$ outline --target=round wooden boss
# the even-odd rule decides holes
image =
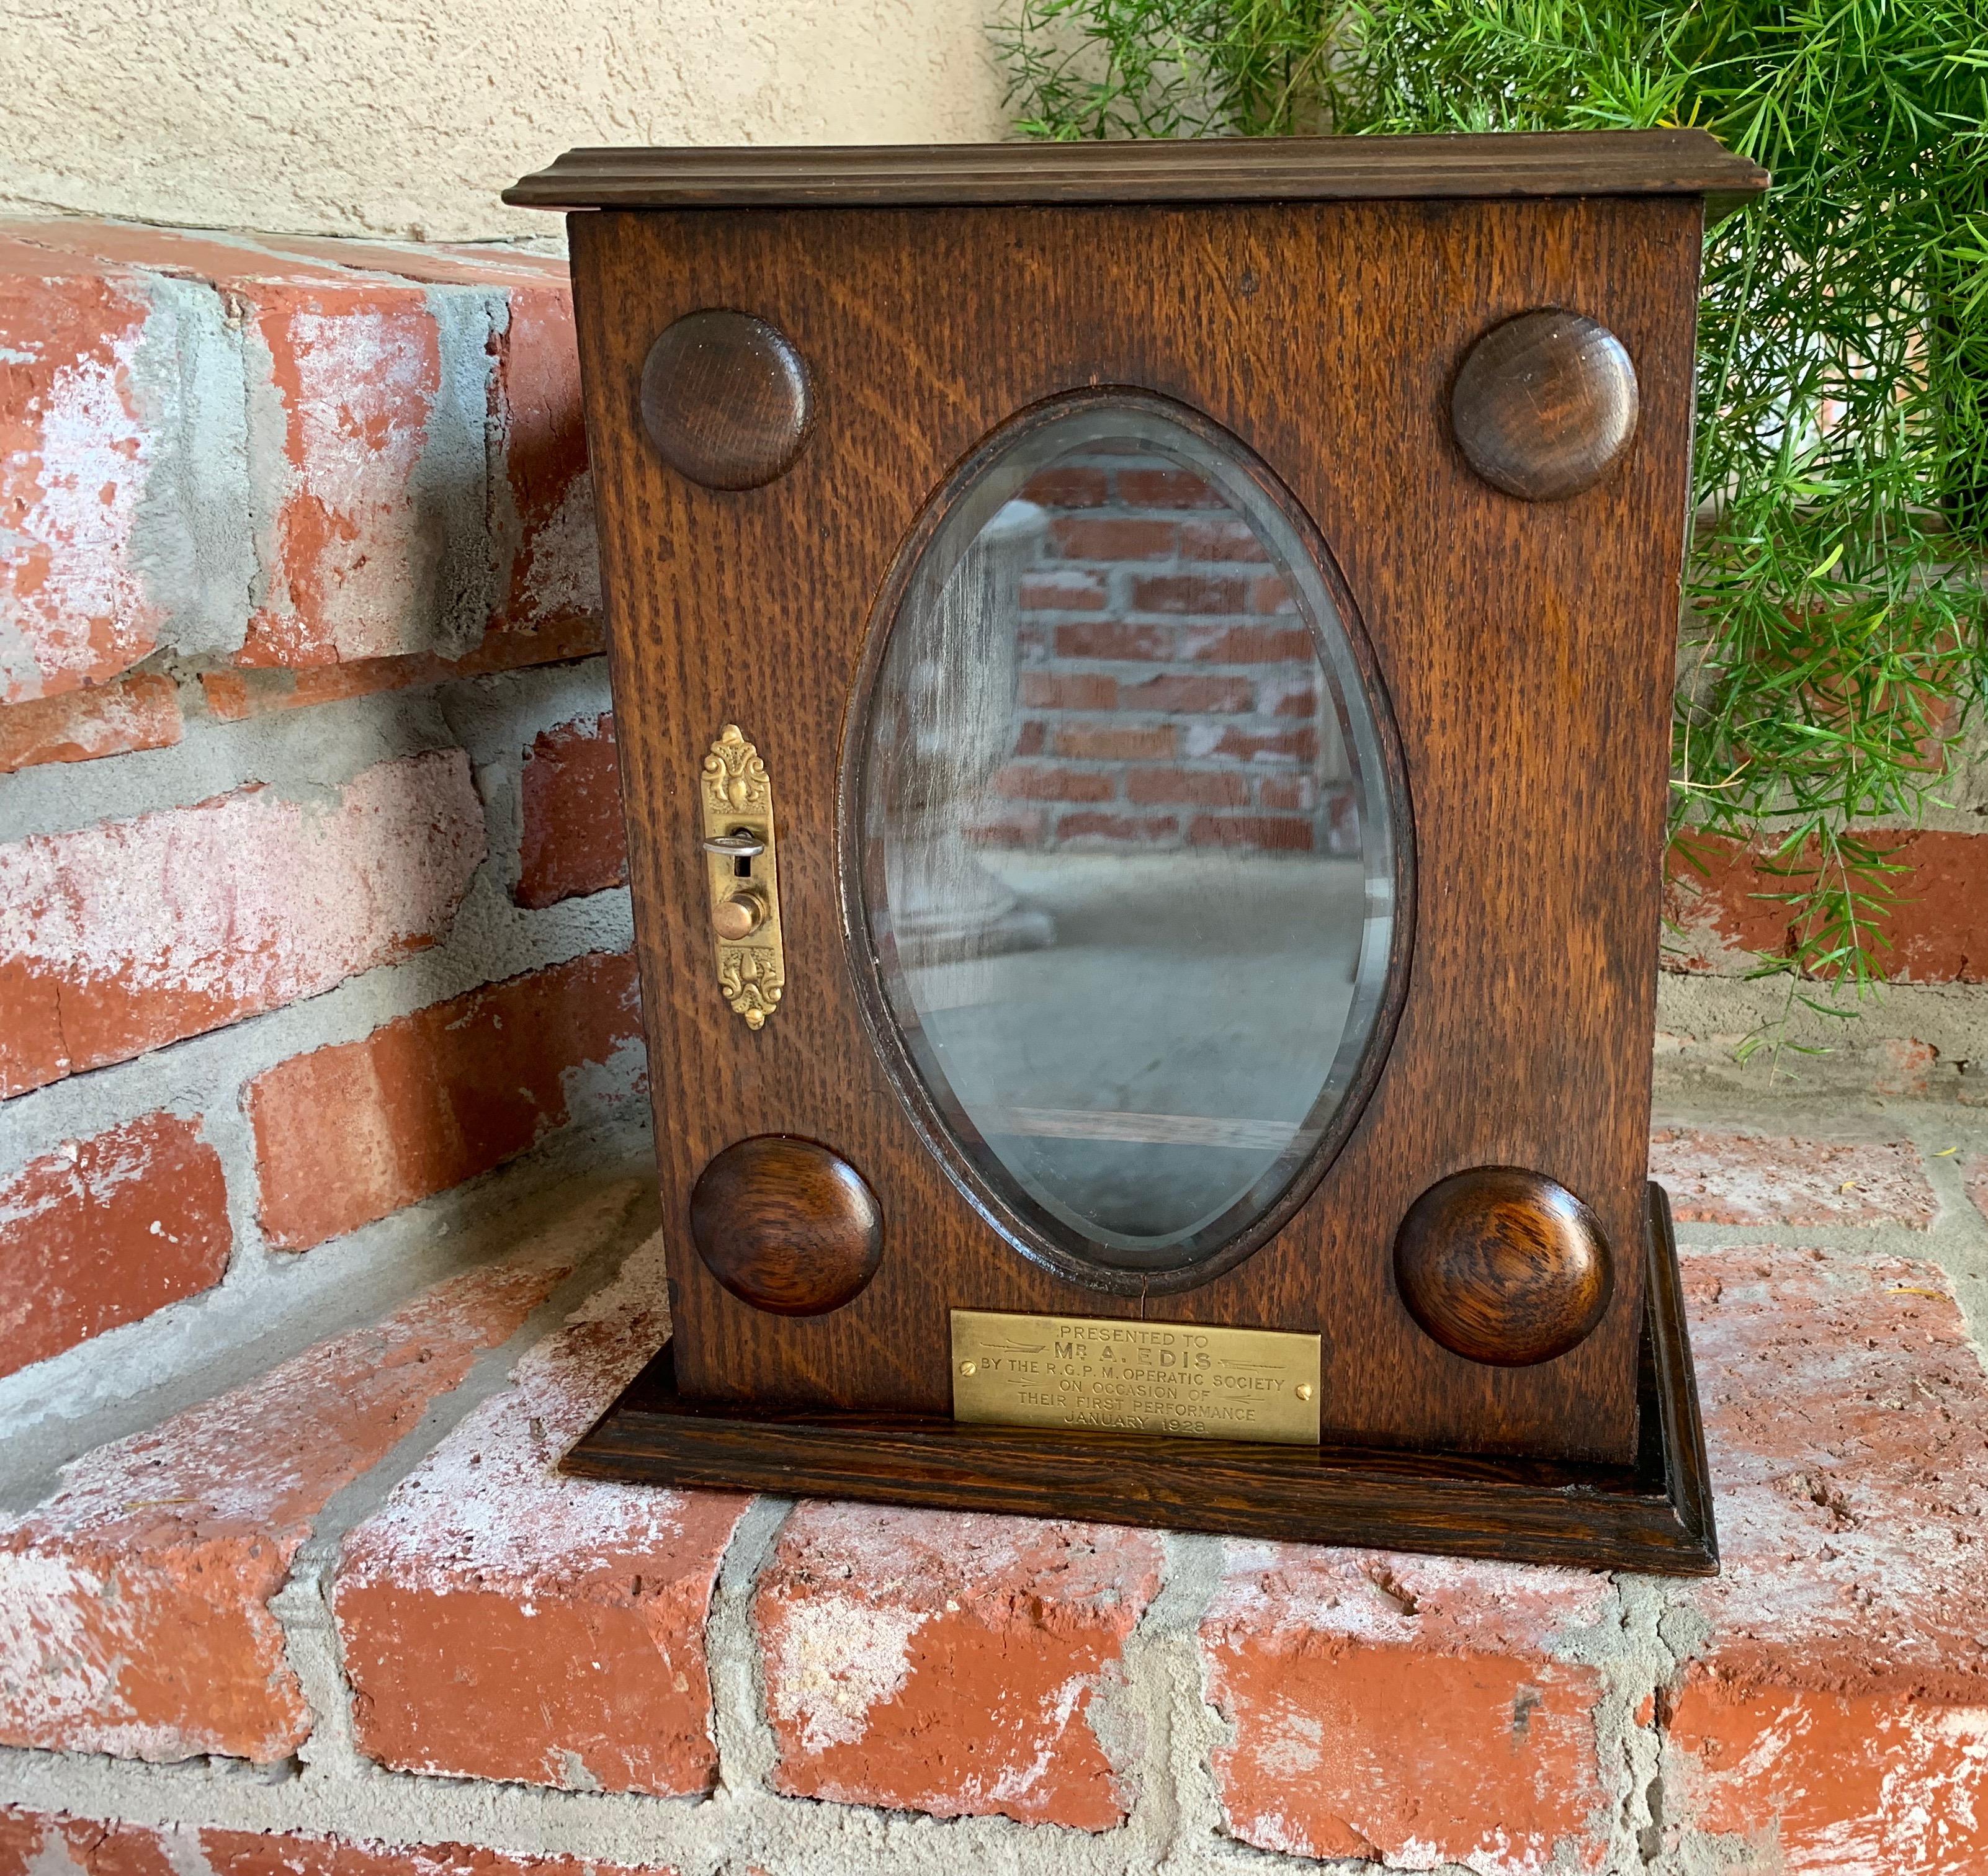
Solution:
[[[873,1192],[854,1168],[817,1142],[788,1136],[752,1137],[725,1148],[707,1163],[691,1195],[692,1239],[705,1266],[729,1291],[757,1308],[780,1315],[804,1316],[827,1313],[849,1302],[868,1283],[881,1260],[881,1213]]]
[[[1412,1206],[1397,1235],[1394,1263],[1400,1293],[1418,1325],[1442,1347],[1474,1361],[1500,1366],[1528,1366],[1562,1355],[1584,1340],[1601,1319],[1613,1291],[1612,1260],[1606,1239],[1591,1211],[1565,1188],[1541,1174],[1516,1168],[1492,1167],[1461,1171],[1430,1187]]]
[[[735,310],[706,309],[686,315],[669,325],[651,347],[642,371],[639,404],[644,431],[664,461],[688,478],[707,487],[735,491],[760,486],[784,474],[798,455],[813,420],[813,399],[805,361],[786,336],[766,320]]]
[[[1609,330],[1586,316],[1552,308],[1523,314],[1491,329],[1472,346],[1458,375],[1452,398],[1452,430],[1465,458],[1479,477],[1508,494],[1534,502],[1565,499],[1597,484],[1628,447],[1638,416],[1638,383],[1628,352]]]

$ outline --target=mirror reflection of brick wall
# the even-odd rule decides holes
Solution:
[[[1094,450],[1074,455],[1036,475],[1022,493],[1044,514],[1037,547],[1020,572],[1019,684],[1013,755],[995,781],[1004,811],[980,830],[986,843],[1030,850],[1226,847],[1249,850],[1357,853],[1357,813],[1338,726],[1323,688],[1311,639],[1286,585],[1245,520],[1200,476],[1164,457]]]

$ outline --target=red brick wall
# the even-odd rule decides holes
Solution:
[[[1988,834],[1923,829],[1869,834],[1897,870],[1888,877],[1898,902],[1883,921],[1878,955],[1887,975],[1905,984],[1988,984]],[[1787,952],[1797,937],[1787,896],[1802,882],[1787,877],[1786,866],[1761,847],[1746,847],[1724,838],[1699,837],[1672,858],[1669,908],[1677,927],[1665,968],[1681,974],[1717,975],[1751,969],[1756,955]]]
[[[529,1154],[564,1166],[629,1147],[645,1107],[583,432],[564,266],[526,255],[284,242],[48,221],[0,225],[0,537],[14,544],[0,564],[0,1377],[154,1317],[159,1329],[256,1277],[265,1253],[309,1250]],[[133,1344],[70,1376],[77,1400],[171,1371],[171,1341]]]
[[[450,1279],[135,1435],[84,1452],[59,1486],[0,1523],[0,1876],[600,1876],[619,1869],[941,1876],[973,1864],[1057,1876],[1271,1868],[1463,1868],[1487,1876],[1563,1871],[1976,1876],[1988,1858],[1988,1577],[1976,1553],[1988,1506],[1988,1374],[1956,1293],[1977,1266],[1988,1154],[1946,1160],[1901,1136],[1895,1115],[1816,1137],[1673,1126],[1652,1140],[1652,1168],[1675,1194],[1723,1558],[1716,1578],[1670,1580],[1008,1518],[620,1486],[562,1475],[558,1458],[650,1356],[668,1320],[662,1239],[653,1236],[563,1322],[519,1326],[617,1230],[626,1201],[604,1197],[507,1258]]]
[[[996,780],[1010,810],[985,833],[997,844],[1034,849],[1119,845],[1160,850],[1210,845],[1256,850],[1357,851],[1354,803],[1310,634],[1253,532],[1208,482],[1163,458],[1090,451],[1039,474],[1022,492],[1049,514],[1042,550],[1022,573],[1019,703],[1014,759]]]

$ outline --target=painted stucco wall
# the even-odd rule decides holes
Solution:
[[[0,203],[201,226],[445,240],[556,232],[546,216],[503,208],[496,191],[570,146],[587,144],[966,141],[1000,134],[1000,84],[984,26],[996,0],[75,0],[10,8],[0,46]]]

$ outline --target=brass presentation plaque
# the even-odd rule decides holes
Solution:
[[[1316,1334],[1071,1317],[954,1310],[951,1313],[954,1417],[960,1421],[1139,1432],[1280,1443],[1317,1444],[1320,1423],[1320,1337]]]

